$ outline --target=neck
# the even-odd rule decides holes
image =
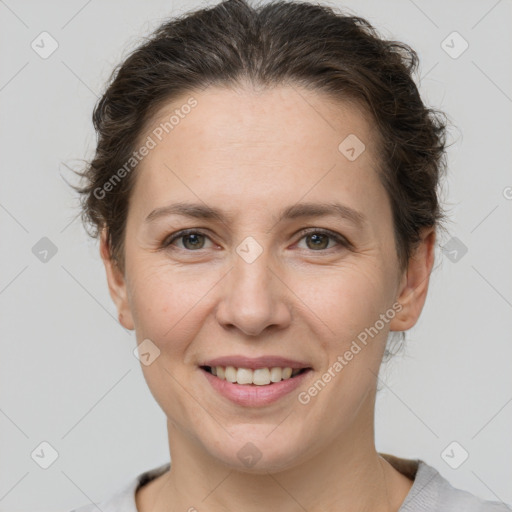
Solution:
[[[290,469],[273,473],[255,474],[235,470],[206,455],[199,445],[168,422],[169,441],[172,455],[171,471],[161,476],[159,485],[153,489],[153,496],[138,510],[158,512],[206,510],[213,511],[243,510],[247,512],[277,509],[284,512],[291,512],[300,509],[312,512],[346,510],[361,512],[397,512],[413,483],[396,470],[376,452],[373,440],[373,422],[365,422],[367,429],[355,424],[351,436],[346,433],[324,452],[320,452]]]

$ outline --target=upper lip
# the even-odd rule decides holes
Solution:
[[[199,366],[205,366],[214,367],[219,366],[223,367],[232,366],[238,368],[256,369],[261,368],[266,368],[279,367],[283,368],[288,367],[295,369],[310,368],[311,366],[307,363],[278,356],[271,355],[254,358],[238,355],[233,355],[229,356],[223,356],[208,360]]]

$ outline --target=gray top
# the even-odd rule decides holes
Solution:
[[[398,512],[512,512],[512,507],[500,501],[486,501],[466,491],[455,488],[433,467],[418,459],[407,459],[399,458],[389,454],[380,453],[394,468],[415,481]],[[69,512],[96,512],[100,510],[104,512],[139,512],[136,507],[135,494],[137,489],[170,469],[170,462],[141,473],[112,495],[96,505],[92,503]]]

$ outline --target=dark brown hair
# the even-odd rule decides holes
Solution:
[[[136,167],[105,193],[105,185],[130,159],[145,128],[159,108],[175,98],[210,85],[233,86],[247,81],[260,87],[268,87],[290,83],[325,93],[338,100],[356,102],[366,113],[379,135],[380,177],[391,201],[397,252],[401,270],[405,269],[418,242],[421,227],[439,226],[444,217],[438,198],[440,176],[445,167],[446,114],[424,106],[412,76],[418,66],[418,55],[406,44],[381,38],[371,24],[363,18],[336,11],[330,7],[297,1],[275,1],[252,8],[245,0],[226,0],[214,6],[184,14],[163,24],[122,62],[113,72],[106,91],[95,107],[93,121],[98,137],[95,156],[80,175],[87,183],[77,190],[81,193],[82,219],[92,237],[97,237],[102,227],[106,228],[112,259],[124,273],[124,236],[130,196],[136,175]]]

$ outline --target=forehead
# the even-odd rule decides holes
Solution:
[[[137,168],[137,178],[134,193],[145,198],[146,205],[137,204],[145,211],[164,204],[184,194],[210,202],[213,195],[219,204],[238,199],[261,204],[278,204],[280,208],[284,199],[283,192],[288,190],[290,203],[298,201],[305,193],[308,200],[319,199],[318,195],[344,195],[347,203],[354,202],[358,197],[370,210],[375,207],[376,194],[382,194],[376,173],[379,158],[376,146],[377,135],[363,110],[353,103],[336,101],[323,94],[293,86],[280,86],[269,89],[211,87],[205,90],[187,93],[160,108],[143,134],[142,140],[151,137],[155,145]]]
[[[144,135],[154,132],[157,142],[172,138],[176,144],[183,138],[192,136],[197,144],[205,148],[230,148],[255,146],[262,143],[272,147],[293,147],[297,152],[312,146],[321,146],[325,149],[331,143],[337,151],[340,137],[344,138],[350,134],[356,135],[370,145],[377,134],[365,108],[352,100],[336,100],[322,92],[309,90],[295,85],[285,85],[257,89],[249,85],[228,87],[216,86],[183,94],[159,108],[145,128]]]

